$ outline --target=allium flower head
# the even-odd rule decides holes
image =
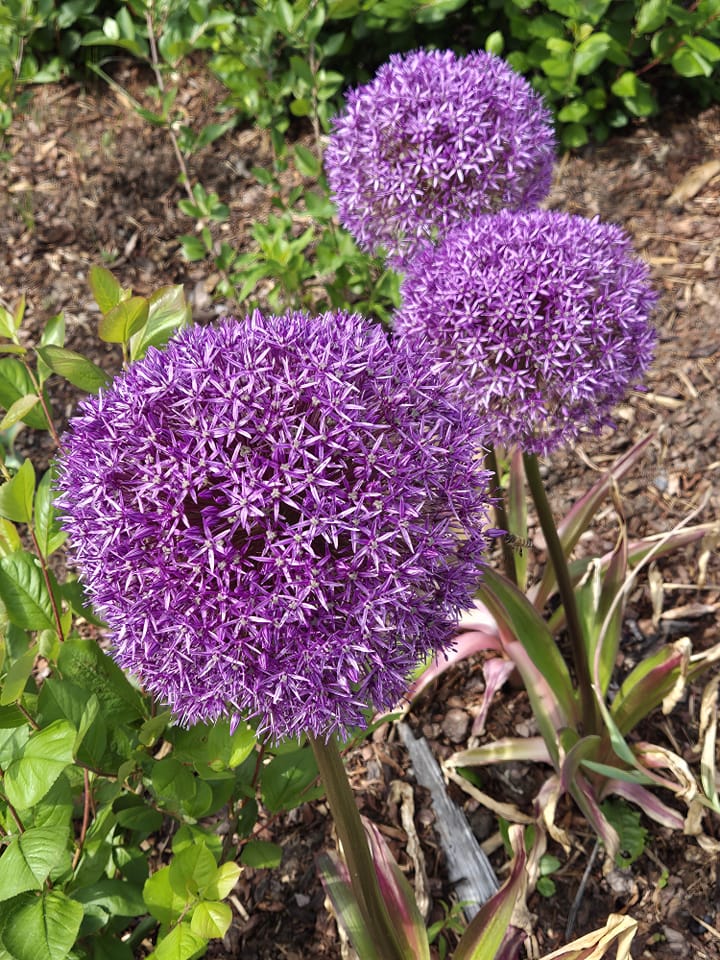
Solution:
[[[406,55],[393,55],[370,83],[349,93],[345,110],[336,120],[325,157],[327,175],[341,222],[364,249],[374,252],[384,246],[400,266],[418,241],[474,214],[535,206],[549,191],[556,144],[550,114],[526,80],[498,57],[481,51],[459,58],[452,51],[416,51]]]
[[[263,316],[256,313],[242,322],[226,319],[215,328],[195,327],[180,333],[163,352],[153,349],[98,396],[83,401],[67,435],[59,464],[58,503],[78,566],[92,600],[109,625],[117,661],[171,707],[182,724],[245,715],[260,718],[259,729],[277,740],[307,731],[319,736],[363,722],[363,709],[392,707],[404,690],[408,671],[426,654],[450,645],[457,611],[467,605],[481,573],[486,526],[486,475],[476,467],[468,437],[479,428],[475,416],[445,397],[443,388],[424,364],[392,348],[382,330],[354,314]]]
[[[629,388],[638,385],[652,358],[655,336],[647,318],[655,302],[646,266],[632,255],[630,240],[621,228],[566,214],[539,210],[480,216],[451,230],[436,249],[427,244],[410,264],[401,289],[402,304],[395,316],[395,330],[402,339],[427,341],[443,365],[450,361],[455,389],[476,409],[483,423],[483,439],[494,444],[519,445],[526,451],[545,454],[587,429],[595,431],[612,422],[608,414]]]

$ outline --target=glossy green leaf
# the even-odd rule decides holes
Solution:
[[[51,871],[63,862],[70,863],[69,838],[67,830],[60,827],[38,827],[28,829],[23,833],[12,839],[0,857],[0,901],[5,901],[21,893],[32,890],[41,890]]]
[[[53,470],[48,470],[44,474],[37,487],[34,504],[34,521],[35,533],[39,548],[44,557],[48,557],[64,543],[67,535],[60,527],[57,518],[57,514],[53,504]]]
[[[201,901],[193,912],[190,925],[193,932],[206,939],[223,937],[232,923],[232,911],[227,904],[216,901]]]
[[[301,803],[321,796],[324,792],[322,788],[310,789],[318,774],[317,767],[311,750],[307,748],[296,748],[291,753],[276,755],[262,771],[261,792],[263,801],[272,814],[285,809],[291,809]]]
[[[224,900],[236,885],[242,871],[241,867],[236,863],[229,861],[220,865],[217,869],[215,876],[203,888],[203,896],[212,900]]]
[[[135,296],[119,303],[101,318],[98,328],[98,335],[104,342],[119,343],[125,343],[147,323],[149,312],[149,302],[147,298]]]
[[[185,299],[183,286],[179,284],[164,286],[153,292],[149,299],[149,304],[147,322],[144,328],[134,335],[131,345],[131,359],[138,359],[144,356],[150,346],[162,347],[175,332],[188,326],[191,321],[191,309]]]
[[[63,677],[74,681],[89,691],[96,694],[101,704],[105,720],[110,725],[117,720],[126,721],[146,716],[145,708],[139,692],[132,686],[123,672],[107,654],[93,641],[87,638],[73,637],[62,644],[58,661],[58,666]]]
[[[711,64],[702,54],[686,45],[676,50],[671,57],[671,64],[676,73],[683,77],[688,78],[702,76],[708,77],[712,76],[713,68]]]
[[[206,887],[215,881],[217,873],[217,866],[214,855],[202,841],[185,847],[174,855],[169,868],[169,882],[174,892],[187,900],[199,894],[202,896]]]
[[[635,24],[635,29],[638,34],[648,33],[652,33],[659,29],[664,23],[667,18],[671,0],[646,0],[640,7],[637,13]]]
[[[207,946],[207,941],[192,930],[190,924],[183,922],[172,929],[162,940],[156,948],[154,952],[149,955],[148,960],[190,960]]]
[[[150,913],[164,924],[174,923],[181,915],[185,909],[188,901],[186,896],[180,896],[173,888],[170,882],[170,867],[163,867],[150,876],[143,886],[143,899]]]
[[[240,861],[247,866],[257,869],[264,868],[274,868],[279,866],[282,858],[282,847],[277,844],[266,841],[249,840],[243,846],[241,852]]]
[[[583,75],[588,75],[595,71],[605,58],[606,54],[610,48],[612,41],[610,35],[604,32],[598,32],[592,34],[580,43],[576,49],[573,59],[573,67],[576,74]]]
[[[96,364],[87,358],[73,351],[59,346],[49,345],[45,347],[40,347],[37,352],[51,370],[61,376],[80,389],[90,393],[97,393],[100,388],[107,385],[111,379],[109,374]]]
[[[39,402],[39,395],[32,394],[20,398],[14,402],[0,421],[0,430],[5,430],[17,423],[24,420],[29,413]]]
[[[20,361],[13,357],[0,358],[0,406],[6,410],[10,409],[15,402],[25,397],[37,393],[36,388],[28,371]],[[25,414],[24,421],[28,427],[33,429],[48,430],[47,418],[41,406],[35,405]]]
[[[11,913],[6,917],[2,932],[2,944],[15,960],[63,960],[70,952],[76,940],[83,914],[82,906],[57,889],[42,892],[40,897],[28,893],[12,903]]]
[[[631,71],[625,71],[611,86],[611,92],[618,97],[631,97],[635,95],[637,91],[637,83],[638,79],[635,73]]]
[[[133,884],[121,879],[109,879],[105,877],[93,884],[73,890],[73,898],[86,907],[99,907],[111,917],[118,916],[129,917],[143,915],[146,911],[146,905],[139,889]]]
[[[24,654],[14,661],[8,670],[0,694],[0,706],[5,706],[14,703],[20,699],[24,690],[33,668],[37,654],[37,648],[33,644]]]
[[[106,314],[114,308],[121,300],[123,292],[120,284],[109,270],[94,264],[90,269],[88,279],[89,285],[102,314]]]
[[[32,502],[35,491],[35,473],[31,460],[25,460],[13,478],[0,485],[0,516],[17,523],[30,523],[32,519]]]
[[[19,551],[0,558],[0,596],[6,608],[10,622],[24,629],[33,630],[56,629],[50,597],[41,571],[34,558],[28,553]]]
[[[23,809],[31,807],[42,800],[73,758],[72,750],[76,735],[76,729],[68,721],[60,720],[51,724],[46,728],[32,734],[25,747],[22,756],[11,763],[5,772],[4,791],[8,799],[15,807]]]

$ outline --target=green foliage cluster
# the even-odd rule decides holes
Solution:
[[[22,300],[13,312],[0,307],[0,404],[5,410],[0,429],[0,604],[0,957],[23,960],[132,960],[147,938],[155,942],[154,958],[179,960],[202,955],[211,939],[223,937],[232,919],[227,899],[244,865],[257,868],[278,866],[282,850],[275,844],[253,839],[260,804],[273,815],[317,796],[317,770],[311,749],[292,743],[274,752],[261,750],[251,726],[241,724],[231,736],[227,721],[185,730],[170,726],[170,716],[134,686],[89,632],[103,625],[88,607],[75,576],[59,576],[58,552],[65,541],[52,501],[52,470],[37,476],[32,461],[16,456],[11,471],[6,441],[17,425],[48,432],[53,416],[45,384],[54,373],[93,393],[109,378],[103,369],[66,347],[63,316],[52,317],[34,346],[21,344]],[[97,335],[106,342],[120,344],[126,359],[136,359],[189,321],[181,286],[165,286],[148,298],[133,296],[104,268],[93,268],[89,282],[101,312]],[[217,835],[213,821],[224,812],[229,828],[224,838]],[[240,851],[233,845],[233,835],[243,838]]]
[[[514,0],[503,3],[474,4],[474,11],[486,28],[486,48],[503,55],[514,68],[526,75],[554,109],[562,144],[571,148],[606,139],[612,129],[625,126],[633,118],[658,114],[667,94],[684,93],[704,105],[720,97],[720,75],[716,66],[720,58],[720,1],[702,0],[687,5],[661,0]]]
[[[483,48],[502,55],[534,84],[554,109],[563,145],[571,148],[606,138],[611,130],[626,125],[632,118],[656,114],[667,93],[682,92],[705,104],[719,97],[717,64],[720,59],[720,0],[697,0],[686,5],[668,0],[337,0],[263,0],[259,2],[208,0],[65,0],[0,0],[0,132],[8,127],[14,111],[27,105],[27,84],[55,80],[73,66],[96,63],[106,50],[118,48],[144,60],[150,56],[147,14],[153,17],[161,60],[173,66],[192,53],[205,50],[210,68],[228,88],[228,106],[270,130],[278,154],[293,117],[310,117],[319,129],[327,130],[343,87],[366,80],[390,53],[431,45],[465,50]]]

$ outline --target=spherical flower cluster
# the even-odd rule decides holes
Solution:
[[[652,358],[656,335],[647,318],[655,302],[646,266],[632,255],[630,239],[619,227],[557,212],[535,211],[480,216],[451,230],[436,249],[427,244],[410,265],[401,289],[402,304],[395,316],[395,330],[404,341],[427,340],[438,359],[454,369],[453,386],[480,414],[485,442],[518,445],[528,452],[545,454],[587,429],[595,432],[611,422],[609,412],[630,387],[638,385]]]
[[[262,316],[256,313],[242,322],[227,318],[215,328],[194,327],[177,335],[163,352],[153,349],[97,397],[84,399],[65,439],[59,463],[58,503],[76,561],[92,601],[109,626],[117,661],[171,707],[180,723],[259,717],[259,730],[277,740],[307,732],[320,736],[364,722],[364,710],[391,708],[404,691],[407,675],[423,655],[450,646],[458,610],[467,606],[481,573],[487,530],[487,477],[473,458],[477,417],[450,399],[428,365],[392,347],[383,331],[355,314]]]
[[[443,232],[449,225],[473,214],[535,206],[549,191],[556,147],[551,118],[539,95],[500,58],[482,51],[458,58],[452,51],[418,51],[405,55],[392,55],[372,82],[349,93],[345,111],[336,119],[325,157],[327,175],[341,222],[364,249],[375,252],[382,246],[392,254],[394,264],[401,265],[420,239]]]

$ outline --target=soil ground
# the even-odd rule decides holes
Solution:
[[[556,514],[561,516],[609,463],[649,431],[655,433],[649,454],[620,486],[630,531],[635,536],[668,530],[698,509],[694,522],[714,521],[720,506],[720,401],[717,385],[720,362],[720,164],[706,165],[720,157],[720,106],[694,116],[680,105],[668,109],[660,123],[638,122],[603,145],[560,158],[551,206],[617,223],[631,232],[637,249],[650,265],[661,297],[655,316],[659,343],[645,392],[635,391],[617,412],[617,430],[558,453],[542,464]],[[85,279],[92,263],[108,265],[123,284],[144,295],[167,283],[183,283],[196,315],[207,318],[233,311],[234,305],[213,302],[214,277],[205,264],[187,264],[180,255],[177,237],[194,226],[176,207],[182,194],[172,147],[164,131],[147,126],[116,93],[68,84],[38,90],[30,114],[14,123],[9,143],[12,158],[0,171],[0,298],[7,307],[26,294],[29,337],[53,314],[65,311],[69,345],[114,372],[120,368],[118,352],[95,338],[98,315]],[[611,909],[638,919],[633,957],[720,959],[720,889],[716,855],[649,822],[645,853],[624,873],[603,874],[601,856],[587,879],[573,936],[602,925]],[[260,960],[340,957],[342,951],[315,872],[314,855],[332,842],[323,803],[301,807],[284,820],[267,823],[263,836],[283,844],[283,865],[275,871],[245,871],[232,897],[236,915],[228,935],[209,955]],[[719,640],[720,570],[716,539],[683,551],[658,564],[654,616],[647,578],[641,577],[629,604],[619,673],[653,646],[687,634],[699,650]],[[223,238],[247,247],[251,222],[267,216],[271,197],[248,173],[253,166],[272,163],[265,134],[250,128],[237,130],[190,160],[190,175],[229,204],[232,216]],[[441,758],[467,745],[482,686],[479,661],[454,667],[414,704],[409,721]],[[387,796],[392,779],[408,779],[407,760],[390,727],[385,727],[352,754],[348,761],[363,810],[381,826],[403,864],[406,835]],[[595,840],[577,812],[567,805],[558,817],[574,837],[575,849],[554,875],[557,891],[551,898],[532,897],[535,957],[564,943],[569,911]],[[699,686],[692,689],[670,717],[655,714],[642,731],[643,738],[670,746],[697,768]],[[416,822],[425,853],[435,921],[451,896],[426,792],[415,788]],[[539,784],[537,769],[517,767],[489,771],[483,788],[528,809]],[[486,739],[510,735],[527,726],[529,712],[524,694],[506,687],[492,703]],[[203,73],[189,74],[178,100],[190,123],[203,123],[223,94]],[[610,506],[577,549],[598,555],[612,548],[616,533]],[[450,794],[464,809],[478,835],[492,848],[496,824],[453,784]],[[148,79],[133,64],[118,66],[115,78],[141,101]],[[57,424],[61,429],[78,397],[54,378],[52,388]],[[21,433],[16,443],[40,468],[53,451],[34,447],[31,433]],[[544,562],[541,537],[534,537],[532,563]],[[707,817],[705,831],[720,838],[720,819]],[[492,861],[500,870],[505,856],[497,850]]]

